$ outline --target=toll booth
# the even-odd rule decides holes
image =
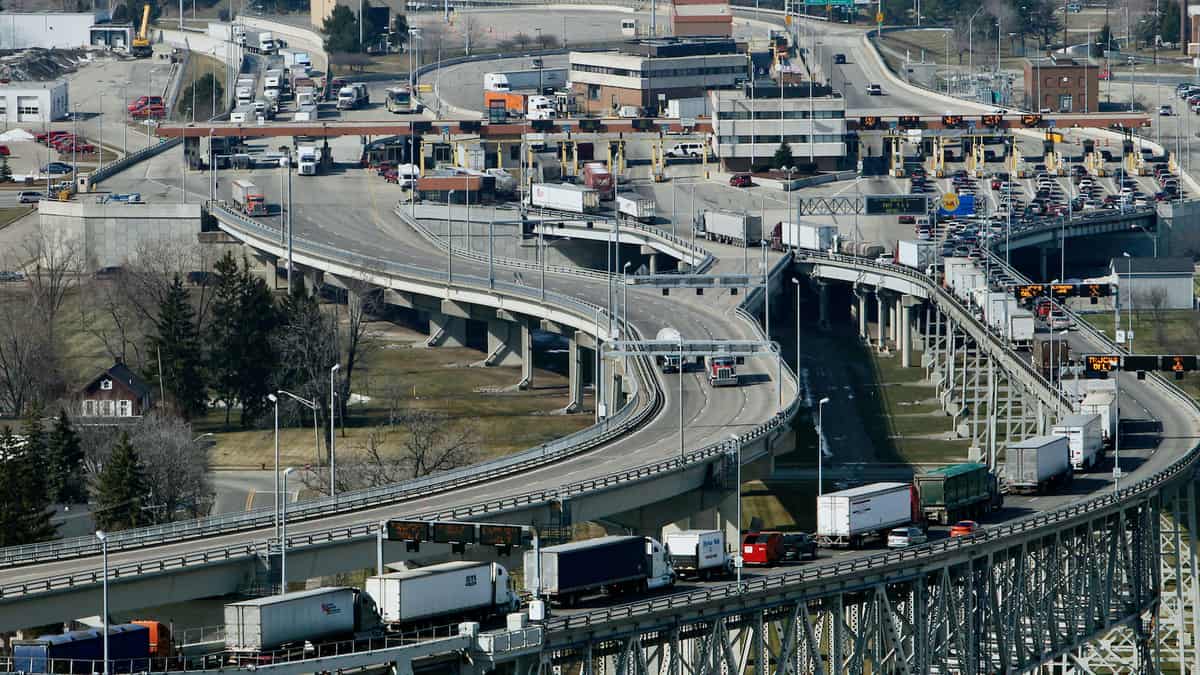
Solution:
[[[380,139],[364,144],[360,164],[365,167],[374,167],[384,163],[395,164],[412,164],[415,153],[420,153],[422,142],[419,136],[397,135]]]

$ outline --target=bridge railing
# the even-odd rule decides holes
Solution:
[[[639,424],[644,417],[645,395],[636,388],[626,404],[602,422],[521,452],[465,467],[387,486],[346,492],[335,496],[303,501],[288,507],[288,522],[296,522],[393,503],[458,487],[466,483],[488,480],[566,457],[602,444],[624,433],[631,424]],[[117,551],[170,542],[269,527],[274,524],[274,509],[264,508],[246,512],[221,515],[111,533],[108,539],[109,551]],[[0,568],[99,554],[100,548],[94,537],[87,536],[0,549]],[[602,307],[548,291],[546,300],[562,305],[572,306],[586,317],[597,317],[596,323],[606,325],[607,313]],[[214,207],[224,221],[276,240],[278,230],[219,207]],[[393,264],[370,258],[371,270],[386,266],[391,273],[404,273],[422,277],[430,275],[428,269]],[[533,299],[535,288],[498,281],[495,286],[507,293]],[[307,250],[320,249],[331,255],[349,255],[362,262],[364,257],[306,240],[295,240]],[[487,280],[455,274],[455,283],[487,288]],[[371,528],[345,527],[341,534],[351,536],[372,532]],[[298,541],[303,535],[295,534],[289,540]],[[4,597],[6,586],[0,586],[0,597]]]

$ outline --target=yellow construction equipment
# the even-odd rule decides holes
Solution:
[[[145,58],[152,55],[152,51],[148,34],[148,26],[151,9],[150,5],[146,3],[143,8],[142,18],[139,31],[132,39],[130,52],[132,56],[139,58]]]

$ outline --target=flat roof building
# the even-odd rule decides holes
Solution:
[[[745,171],[769,161],[781,142],[787,142],[797,163],[812,161],[823,171],[838,168],[846,153],[845,99],[821,84],[813,86],[810,98],[808,84],[780,87],[770,80],[732,90],[710,91],[714,133],[714,150],[724,168],[733,171]]]
[[[50,122],[66,118],[69,112],[68,84],[63,79],[51,82],[18,82],[0,87],[0,121],[6,124],[21,123]]]
[[[1024,63],[1024,98],[1026,107],[1035,110],[1046,110],[1063,113],[1094,112],[1099,109],[1099,78],[1100,68],[1088,65],[1066,57],[1036,57],[1026,59]]]
[[[668,99],[700,97],[710,89],[731,87],[748,77],[748,63],[746,55],[737,52],[734,40],[724,38],[681,40],[661,38],[632,43],[618,51],[600,52],[570,52],[569,78],[580,112],[591,114],[612,115],[627,105],[652,110],[665,106]]]
[[[107,22],[111,15],[106,9],[93,12],[16,12],[6,11],[0,14],[0,49],[11,50],[34,48],[58,48],[62,49],[85,48],[92,44],[91,30],[93,25]]]
[[[728,0],[673,0],[671,9],[672,31],[675,36],[732,36],[733,19]]]

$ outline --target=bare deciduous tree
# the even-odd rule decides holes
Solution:
[[[57,230],[51,230],[39,227],[37,231],[26,237],[22,244],[22,253],[27,266],[26,280],[32,294],[34,307],[41,315],[52,343],[55,333],[55,323],[69,291],[77,285],[84,266],[83,254],[78,239]]]
[[[1167,335],[1166,328],[1166,311],[1168,300],[1168,292],[1166,288],[1158,286],[1136,294],[1137,307],[1147,308],[1151,315],[1156,342],[1161,346],[1166,346]]]
[[[346,370],[342,382],[342,410],[344,415],[351,390],[351,386],[355,371],[370,355],[378,346],[378,333],[370,327],[370,317],[379,309],[379,293],[365,282],[356,280],[348,284],[344,329],[339,325],[338,340],[346,354]]]
[[[54,347],[44,319],[28,295],[0,296],[0,410],[18,416],[24,413],[28,405],[45,397],[57,381],[57,351]]]
[[[152,490],[145,500],[151,511],[150,516],[156,522],[164,522],[206,515],[211,507],[213,492],[209,479],[209,464],[207,451],[202,444],[194,442],[194,434],[190,425],[178,418],[152,413],[127,430],[130,440],[142,463],[146,481]],[[110,455],[122,428],[112,425],[81,425],[79,429],[81,443],[85,456],[85,466],[90,479],[94,481]]]

